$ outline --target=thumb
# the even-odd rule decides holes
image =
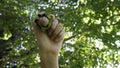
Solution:
[[[38,36],[42,34],[43,34],[43,33],[34,21],[32,22],[33,30],[36,36]]]

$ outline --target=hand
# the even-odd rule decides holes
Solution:
[[[41,31],[39,27],[37,26],[35,22],[32,22],[32,24],[34,31],[37,41],[40,51],[40,55],[47,54],[52,54],[58,56],[60,49],[64,39],[64,35],[65,33],[64,29],[63,29],[61,24],[59,23],[58,22],[58,21],[53,14],[52,16],[51,14],[51,18],[53,22],[51,28],[50,26],[50,30],[49,28],[47,32],[45,32]],[[37,18],[40,20],[38,21],[42,21],[38,23],[41,23],[46,22],[47,21],[48,23],[47,18],[45,17],[41,17]]]
[[[47,29],[49,30],[43,32],[43,31],[40,30],[40,29],[35,22],[32,22],[32,24],[34,31],[36,37],[40,52],[38,53],[40,53],[41,65],[42,68],[59,68],[58,61],[58,55],[64,39],[64,35],[65,33],[64,29],[63,29],[61,24],[57,22],[59,21],[54,17],[56,16],[52,15],[51,18],[53,22],[50,28],[51,29]],[[45,17],[40,17],[38,18],[39,22],[38,23],[43,25],[44,26],[48,24],[49,22],[49,20]]]

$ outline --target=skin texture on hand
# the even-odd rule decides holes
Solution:
[[[51,26],[49,30],[48,28],[48,30],[44,32],[40,30],[40,29],[36,24],[35,22],[32,22],[32,24],[35,36],[37,40],[38,46],[40,51],[38,52],[40,52],[41,64],[42,68],[58,68],[58,55],[62,45],[64,38],[64,36],[65,32],[63,28],[62,30],[62,26],[59,22],[58,24],[58,21],[53,14],[51,17],[52,21],[53,21]],[[39,21],[42,21],[38,23],[41,23],[43,21],[44,21],[48,20],[44,18],[46,17],[41,17],[40,16]]]

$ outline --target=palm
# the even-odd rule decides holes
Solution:
[[[41,52],[46,51],[47,52],[51,52],[57,54],[58,54],[61,47],[62,43],[63,40],[59,41],[60,42],[55,42],[55,41],[50,39],[48,35],[44,33],[40,33],[39,31],[39,35],[37,37],[38,44],[41,51]]]

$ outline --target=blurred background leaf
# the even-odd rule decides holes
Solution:
[[[49,14],[51,13],[55,15],[60,22],[61,23],[62,23],[67,33],[66,34],[64,43],[60,53],[59,60],[59,64],[60,68],[111,68],[119,68],[120,66],[120,14],[120,0],[1,0],[0,3],[0,67],[3,68],[36,68],[40,67],[40,63],[37,45],[35,39],[31,25],[31,21],[33,21],[36,17],[39,12],[44,11]]]

